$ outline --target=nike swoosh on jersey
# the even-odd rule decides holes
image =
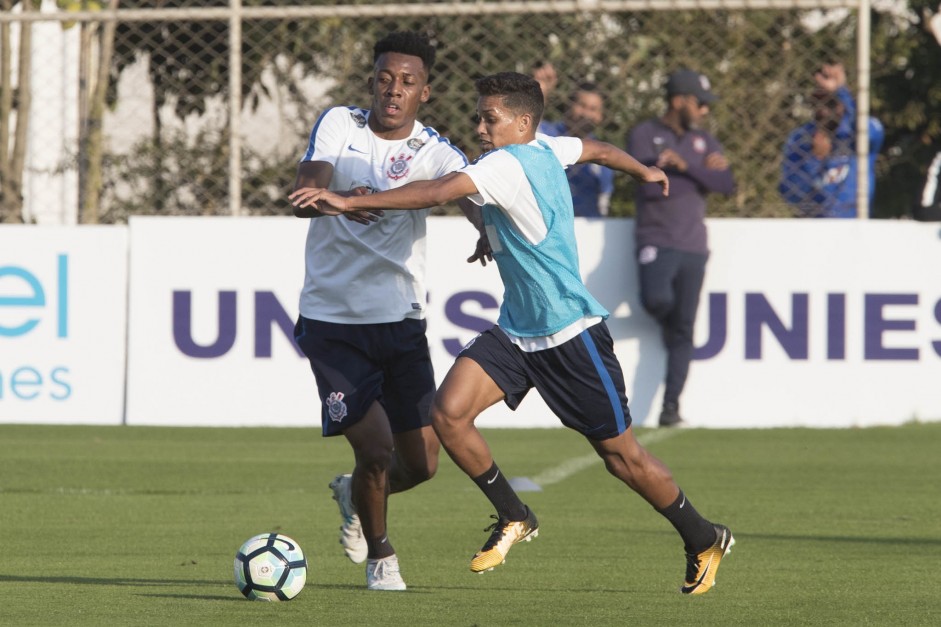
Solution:
[[[348,150],[362,154],[367,154],[367,151],[356,148],[351,144],[349,145],[348,146]]]

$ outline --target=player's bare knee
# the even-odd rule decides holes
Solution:
[[[438,458],[436,454],[432,457],[428,457],[417,463],[411,464],[405,467],[406,473],[410,482],[413,486],[429,480],[434,476],[437,470]]]
[[[431,410],[431,415],[433,427],[437,435],[441,438],[446,438],[448,434],[460,429],[465,422],[460,415],[454,408],[436,399]]]

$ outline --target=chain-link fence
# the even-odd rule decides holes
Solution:
[[[628,130],[640,120],[664,112],[664,79],[674,68],[689,67],[707,74],[720,98],[706,124],[723,143],[739,184],[735,197],[710,199],[712,216],[795,216],[779,192],[783,146],[790,130],[811,119],[812,71],[828,60],[842,60],[853,88],[857,70],[857,15],[845,0],[734,1],[648,0],[644,1],[356,3],[291,6],[277,0],[134,3],[53,2],[1,0],[6,11],[0,20],[2,52],[0,106],[7,106],[0,127],[0,176],[3,182],[1,221],[77,222],[123,222],[130,214],[289,214],[286,199],[311,127],[321,110],[333,104],[370,105],[366,81],[371,71],[373,42],[392,30],[418,29],[432,34],[439,51],[432,82],[433,96],[418,118],[447,136],[471,157],[478,154],[471,119],[475,105],[474,78],[504,69],[529,72],[536,61],[551,61],[560,79],[547,104],[547,119],[562,117],[568,93],[581,81],[593,81],[606,93],[605,120],[596,135],[623,148]],[[619,176],[611,214],[633,215],[631,180]]]

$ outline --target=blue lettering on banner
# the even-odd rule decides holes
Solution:
[[[0,342],[24,337],[41,328],[41,324],[49,318],[53,319],[56,339],[65,339],[69,338],[69,255],[57,254],[54,283],[55,307],[49,311],[44,311],[47,306],[47,291],[40,277],[25,267],[12,265],[0,267]],[[70,369],[63,365],[55,365],[47,370],[28,364],[11,367],[5,363],[0,363],[0,401],[7,400],[35,401],[47,398],[57,401],[64,401],[70,398],[73,390],[69,381]]]
[[[494,321],[465,313],[463,307],[465,303],[477,303],[482,309],[495,310],[499,308],[499,303],[495,297],[488,293],[480,291],[469,291],[455,293],[445,303],[445,315],[448,320],[457,327],[479,333],[491,328],[495,323]],[[443,344],[448,353],[456,357],[464,347],[465,343],[456,338],[443,338]]]
[[[190,357],[202,359],[210,359],[222,357],[235,346],[238,330],[237,295],[236,291],[218,291],[217,308],[216,339],[210,343],[202,345],[197,343],[192,337],[192,292],[187,290],[174,290],[172,297],[172,330],[175,344],[182,353]],[[272,327],[276,326],[287,339],[298,356],[304,355],[294,341],[293,333],[294,323],[287,311],[280,303],[274,293],[269,291],[256,291],[254,295],[254,313],[255,319],[253,324],[254,354],[255,358],[272,358]]]
[[[811,294],[800,292],[791,294],[789,311],[778,311],[772,305],[767,295],[759,292],[744,293],[744,359],[762,360],[766,349],[766,329],[790,360],[805,361],[809,359],[811,334],[810,324]],[[201,359],[218,358],[230,352],[236,344],[238,327],[237,294],[233,291],[217,291],[216,336],[209,344],[198,344],[192,337],[192,292],[187,290],[173,291],[173,335],[177,347],[185,355]],[[868,361],[883,360],[919,360],[920,352],[917,347],[894,348],[883,345],[886,332],[912,332],[916,330],[915,318],[899,319],[887,318],[883,310],[886,306],[918,306],[918,294],[863,294],[863,358]],[[253,291],[254,319],[250,325],[254,342],[253,353],[256,358],[272,358],[275,328],[286,338],[298,356],[304,355],[293,341],[293,319],[272,291]],[[445,301],[444,315],[453,326],[477,334],[494,326],[499,300],[488,292],[472,290],[454,293]],[[694,347],[693,358],[701,361],[719,357],[728,343],[729,293],[716,292],[707,295],[708,333],[704,344]],[[845,361],[847,352],[847,294],[829,292],[825,297],[825,354],[828,361]],[[445,337],[441,339],[444,348],[451,356],[457,356],[470,338]],[[493,320],[469,312],[474,308],[494,312]],[[933,307],[934,318],[941,326],[941,299]],[[941,357],[941,340],[930,342],[934,353]]]
[[[42,392],[47,391],[46,397],[56,401],[65,401],[72,395],[72,387],[66,377],[69,373],[69,369],[63,366],[54,367],[46,378],[37,368],[30,366],[21,366],[9,372],[5,377],[4,372],[0,370],[0,401],[10,399],[29,401],[42,399]]]
[[[7,295],[6,290],[0,291],[0,308],[44,308],[46,304],[46,293],[40,280],[36,275],[25,268],[17,266],[0,266],[0,288],[11,283],[10,277],[21,280],[20,287],[28,288],[28,294]],[[56,294],[58,300],[55,312],[57,338],[68,338],[68,255],[60,254],[57,258]],[[0,322],[0,336],[13,337],[26,335],[39,325],[41,318],[33,317],[22,321],[16,326],[7,326]]]
[[[887,348],[883,346],[882,336],[885,331],[914,331],[916,327],[915,320],[888,320],[883,317],[883,307],[887,305],[918,305],[918,294],[865,294],[865,343],[864,354],[866,360],[918,360],[919,352],[917,348]]]
[[[808,358],[809,335],[808,330],[808,294],[792,294],[792,325],[789,329],[776,314],[764,295],[756,293],[746,293],[745,298],[746,315],[745,320],[745,360],[756,360],[762,358],[762,327],[768,327],[786,353],[791,359],[804,360]]]
[[[727,294],[721,293],[710,293],[708,300],[709,322],[709,336],[706,343],[700,347],[694,347],[692,358],[696,360],[706,360],[717,356],[723,348],[727,339],[727,319],[728,303]]]
[[[935,306],[934,311],[934,316],[936,321],[941,325],[941,299],[939,299]],[[932,346],[937,356],[941,356],[941,341],[933,341]]]
[[[760,293],[746,293],[744,314],[745,334],[745,360],[761,360],[763,355],[763,330],[768,329],[791,360],[807,360],[809,355],[810,338],[810,296],[806,293],[791,293],[790,324],[786,324],[774,309],[765,295]],[[889,360],[912,361],[920,359],[920,349],[913,346],[896,348],[884,346],[884,333],[889,332],[913,332],[917,330],[916,320],[912,317],[901,319],[887,319],[883,310],[886,306],[918,306],[919,294],[889,294],[871,293],[863,295],[863,359],[869,361]],[[711,359],[719,355],[725,347],[728,331],[728,295],[724,293],[710,293],[707,301],[708,335],[705,344],[694,348],[693,358],[699,360]],[[826,356],[829,361],[846,360],[846,343],[847,295],[840,293],[828,293],[826,297]],[[933,310],[934,317],[941,325],[941,300],[937,300]],[[941,356],[941,341],[932,341],[931,345],[936,355]]]
[[[827,295],[827,360],[845,360],[846,330],[845,326],[846,316],[846,298],[845,294],[832,293]]]
[[[289,339],[291,345],[299,357],[304,354],[294,341],[294,330],[295,322],[280,303],[274,293],[269,291],[255,292],[255,309],[254,334],[255,340],[255,356],[268,358],[272,357],[272,324],[276,324],[284,336]]]
[[[188,291],[174,291],[172,301],[172,328],[175,344],[185,355],[196,358],[206,359],[220,357],[228,352],[234,346],[237,331],[236,326],[236,291],[220,291],[218,295],[217,334],[215,341],[207,345],[200,345],[195,342],[192,336],[192,326],[191,322],[192,314],[192,293]]]

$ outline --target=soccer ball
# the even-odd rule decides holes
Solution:
[[[266,533],[252,537],[243,544],[236,555],[234,563],[234,575],[236,586],[247,599],[265,601],[287,601],[297,596],[305,585],[307,572],[307,561],[300,546],[292,538],[276,533]]]

